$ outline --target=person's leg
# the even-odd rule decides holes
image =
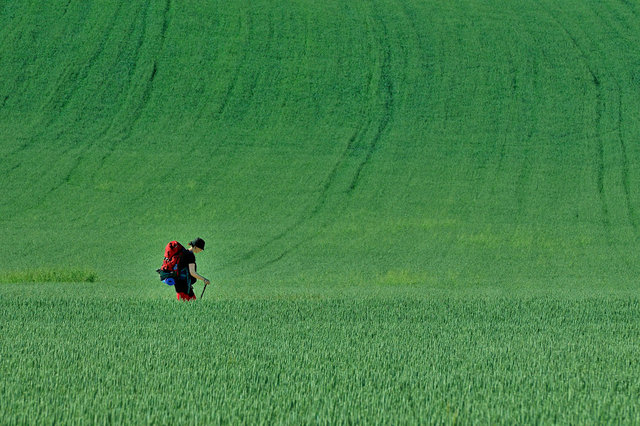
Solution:
[[[186,300],[196,300],[196,297],[194,291],[192,286],[188,295],[188,299]]]
[[[186,280],[186,287],[184,292],[185,294],[185,300],[195,300],[196,298],[193,288],[193,282],[194,280],[189,276],[191,275],[187,275]]]
[[[182,279],[178,278],[175,283],[174,287],[176,291],[176,294],[177,300],[189,300],[188,297],[189,287],[186,281]]]

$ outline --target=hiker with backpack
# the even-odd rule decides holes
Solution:
[[[198,273],[195,258],[195,254],[202,252],[205,246],[205,241],[199,237],[189,243],[189,249],[185,249],[179,242],[173,241],[168,244],[165,250],[165,256],[162,268],[158,270],[161,280],[168,284],[174,284],[178,300],[195,300],[196,296],[193,290],[193,285],[198,279],[203,281],[206,287],[210,282],[208,279]]]

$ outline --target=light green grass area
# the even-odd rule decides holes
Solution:
[[[0,409],[8,423],[67,421],[71,419],[133,423],[219,422],[226,423],[315,423],[354,422],[411,423],[424,422],[465,423],[636,423],[639,419],[638,342],[639,304],[637,297],[578,296],[566,297],[520,297],[479,294],[469,297],[437,291],[425,296],[403,294],[392,297],[307,297],[213,296],[191,304],[138,296],[124,300],[75,288],[76,298],[66,297],[50,283],[47,297],[41,292],[0,305],[0,313],[10,319],[2,324],[2,334],[23,339],[6,339],[3,345],[3,396]]]
[[[137,422],[377,422],[584,423],[639,423],[637,352],[640,254],[640,4],[636,1],[369,0],[365,1],[55,1],[0,1],[0,231],[0,314],[0,372],[0,416],[14,423]],[[176,304],[174,291],[156,277],[166,243],[175,239],[185,244],[198,235],[207,241],[206,251],[197,255],[198,271],[213,281],[203,299],[191,304]]]

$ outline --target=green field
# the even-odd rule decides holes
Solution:
[[[0,418],[9,423],[212,423],[640,423],[640,295],[640,2],[634,0],[528,1],[521,0],[177,1],[0,1],[0,216],[2,273],[0,279]],[[181,304],[156,275],[166,243],[175,239],[185,243],[198,235],[207,241],[206,251],[197,256],[199,271],[214,282],[200,301]]]

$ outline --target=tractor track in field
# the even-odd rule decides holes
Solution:
[[[43,107],[44,110],[54,111],[58,112],[42,124],[37,126],[43,129],[37,134],[33,136],[11,154],[18,154],[25,150],[34,143],[44,137],[46,132],[59,118],[62,112],[67,106],[78,89],[83,86],[83,83],[89,75],[95,64],[104,51],[106,43],[112,33],[122,8],[122,3],[118,3],[118,6],[111,19],[104,33],[98,46],[81,69],[69,70],[61,75],[58,79],[52,94],[49,96],[49,100]],[[69,182],[72,176],[84,159],[86,151],[90,148],[90,143],[85,143],[66,173],[56,182],[41,196],[34,203],[34,208],[56,191]],[[58,157],[63,158],[72,151],[73,145],[63,151]],[[60,139],[64,131],[59,131],[54,137],[47,142],[54,142]],[[71,84],[71,89],[64,97],[60,94]],[[63,15],[66,15],[67,9]],[[70,2],[66,5],[69,6]]]
[[[254,36],[252,33],[253,24],[252,15],[248,14],[246,15],[247,21],[246,25],[247,29],[246,37],[244,41],[244,47],[242,55],[237,64],[234,72],[231,78],[231,80],[216,112],[217,116],[222,116],[225,112],[235,90],[237,86],[242,70],[246,65],[248,61],[250,46],[253,40]]]
[[[622,156],[621,160],[622,162],[621,166],[622,180],[625,197],[625,202],[629,220],[636,234],[639,235],[639,231],[635,209],[631,199],[631,187],[629,173],[629,161],[627,151],[627,144],[626,144],[622,126],[623,119],[622,110],[623,112],[622,92],[619,82],[616,82],[618,89],[619,96],[618,99],[618,125],[617,136],[619,143]]]
[[[24,32],[24,27],[22,23],[28,15],[23,13],[16,16],[10,16],[10,24],[0,26],[0,39],[7,40],[11,37],[14,39],[22,39]],[[26,77],[23,75],[18,75],[14,80],[14,90],[5,94],[5,103],[11,97],[20,97],[19,88],[20,84],[26,82]],[[28,141],[23,144],[18,145],[17,149],[12,152],[5,153],[5,158],[14,152],[19,152],[23,147],[23,145],[29,145]],[[28,58],[25,55],[22,59],[22,68],[26,69],[30,62]],[[2,52],[0,49],[0,57],[3,58]],[[2,60],[0,58],[0,66],[2,64]]]
[[[377,87],[372,87],[375,72],[369,73],[365,84],[369,98],[362,114],[363,118],[356,128],[322,184],[320,193],[313,204],[291,225],[272,237],[222,267],[224,269],[250,260],[273,244],[284,239],[304,224],[318,216],[327,205],[328,200],[337,183],[338,176],[346,174],[348,185],[340,191],[349,196],[355,191],[361,179],[362,172],[370,163],[386,130],[393,118],[394,100],[394,84],[391,78],[391,47],[388,41],[388,30],[380,15],[374,14],[373,21],[380,30],[380,34],[374,37],[377,42],[381,59],[379,83]],[[254,268],[251,272],[257,272],[280,261],[310,239],[306,238],[295,243]],[[371,116],[371,111],[375,109],[376,104],[381,104],[382,108],[376,125]],[[371,138],[367,143],[365,137],[373,131]],[[357,161],[351,161],[355,156]],[[349,167],[354,167],[350,172]]]
[[[136,16],[132,21],[127,34],[122,40],[128,40],[132,39],[136,29],[140,27],[140,34],[137,39],[133,56],[135,60],[134,64],[127,74],[126,82],[124,88],[130,87],[135,71],[138,66],[142,45],[146,36],[148,16],[149,12],[150,2],[147,1],[144,7],[140,8]],[[91,143],[84,143],[85,149],[81,151],[70,169],[56,187],[49,191],[49,194],[68,183],[75,172],[84,160],[86,152],[90,149]],[[99,140],[107,136],[114,126],[118,115],[114,114],[104,129],[93,138],[93,140]],[[105,161],[113,152],[117,143],[117,139],[115,136],[116,142],[112,146],[98,161],[100,169]],[[141,26],[137,25],[141,19]]]
[[[157,56],[162,50],[164,43],[164,33],[168,25],[166,16],[170,4],[170,0],[167,1],[163,14],[161,32],[159,36],[160,44],[150,69],[147,74],[147,76],[142,94],[139,98],[130,115],[133,117],[125,128],[121,140],[123,141],[129,138],[133,129],[140,118],[149,101],[158,69],[158,60]],[[134,55],[135,62],[130,72],[128,83],[130,85],[136,70],[140,65],[140,50],[147,36],[147,22],[149,15],[149,8],[151,0],[148,0],[144,12],[144,18],[142,22],[142,27]]]
[[[245,253],[235,261],[231,262],[225,266],[232,266],[251,259],[271,245],[283,239],[298,229],[305,223],[311,220],[320,213],[325,206],[331,189],[334,185],[337,176],[348,156],[350,151],[354,149],[355,142],[362,131],[364,126],[358,128],[355,132],[349,139],[345,150],[333,167],[324,183],[323,183],[321,192],[309,211],[300,216],[294,223],[286,228],[276,235]],[[269,260],[252,270],[252,272],[257,272],[281,260],[304,242],[307,240],[296,243],[293,247],[289,247],[277,256]],[[348,187],[344,192],[349,192]]]
[[[65,109],[77,90],[85,85],[84,83],[94,66],[105,50],[105,46],[111,35],[114,29],[122,10],[122,3],[119,1],[118,6],[111,19],[97,47],[83,66],[79,69],[70,69],[67,73],[63,73],[60,79],[59,78],[53,93],[49,96],[49,100],[42,109],[55,111],[59,113]],[[59,114],[57,114],[42,127],[46,128],[52,124],[57,118]],[[71,86],[70,91],[65,94],[65,87]]]
[[[134,63],[132,67],[128,70],[126,80],[123,86],[125,90],[131,86],[135,72],[139,65],[140,59],[140,52],[146,36],[148,15],[149,13],[149,4],[148,1],[144,9],[140,9],[137,17],[132,21],[127,35],[124,40],[128,40],[132,39],[140,16],[142,13],[142,20],[140,33],[137,39],[133,55]],[[111,121],[111,125],[98,137],[100,138],[106,135],[117,119],[117,114],[115,114]],[[122,52],[119,55],[120,58],[122,56]]]
[[[237,86],[242,71],[249,59],[250,46],[254,39],[253,28],[254,24],[251,16],[247,14],[248,23],[247,35],[244,43],[245,47],[241,59],[238,61],[235,72],[218,109],[215,114],[220,117],[227,109],[229,102],[232,98]],[[304,214],[297,219],[293,224],[287,227],[277,234],[271,237],[264,242],[258,245],[222,266],[222,270],[238,265],[251,259],[271,245],[283,239],[297,229],[310,218],[310,215]],[[299,241],[296,245],[285,250],[277,256],[254,268],[251,272],[257,272],[279,261],[296,248],[303,243]],[[252,97],[259,77],[255,74],[250,87],[250,97]],[[275,35],[273,26],[270,23],[270,38],[273,38]]]
[[[524,113],[526,118],[527,128],[523,134],[524,142],[522,164],[517,175],[515,185],[515,199],[518,216],[522,216],[526,210],[525,205],[525,199],[527,192],[525,189],[527,182],[531,180],[531,166],[532,150],[531,148],[534,135],[537,131],[539,126],[538,117],[534,110],[533,102],[526,100],[522,103],[527,106]],[[537,64],[532,73],[532,93],[539,89],[540,82]],[[513,90],[513,96],[519,95],[521,100],[525,98],[527,90]]]
[[[257,54],[260,52],[255,45],[256,42],[263,41],[266,45],[265,51],[274,43],[275,29],[271,21],[271,17],[267,18],[269,27],[267,36],[262,39],[256,28],[257,24],[256,19],[249,11],[239,19],[239,29],[246,29],[246,33],[242,44],[242,51],[241,55],[236,63],[230,79],[218,106],[211,111],[203,110],[195,121],[200,121],[205,115],[214,120],[220,120],[227,114],[238,114],[233,118],[240,121],[245,115],[252,101],[255,97],[255,93],[262,73],[253,69],[250,65],[251,61],[251,54]],[[238,87],[242,77],[248,82],[247,86],[243,90]],[[232,108],[234,99],[235,101],[236,109]],[[252,71],[250,73],[242,72],[246,70]],[[244,16],[245,21],[241,20]]]
[[[638,224],[637,216],[635,207],[632,202],[630,176],[629,175],[629,159],[626,139],[623,130],[623,93],[622,86],[619,80],[615,75],[611,75],[611,79],[615,84],[618,102],[617,103],[617,115],[616,134],[621,154],[620,166],[621,170],[621,179],[625,196],[625,205],[629,221],[637,237],[640,236],[640,230]],[[606,26],[610,28],[621,37],[624,37],[614,26],[604,20],[604,18],[601,14],[597,14],[598,19]]]
[[[236,93],[238,84],[242,71],[250,60],[250,55],[252,52],[252,45],[254,41],[259,39],[255,32],[255,23],[253,17],[247,13],[247,33],[244,43],[243,53],[236,66],[235,71],[219,106],[213,116],[221,117],[228,110],[230,101],[240,96]],[[283,239],[297,228],[309,218],[305,215],[296,220],[297,221],[266,241],[254,247],[222,266],[221,269],[223,270],[247,261],[251,259],[271,245]],[[260,78],[260,72],[255,72],[251,74],[244,100],[242,111],[238,112],[241,116],[245,114],[249,105],[251,98],[252,100]],[[266,45],[265,51],[268,51],[270,46],[274,43],[275,37],[275,28],[273,24],[273,17],[269,17],[268,28],[268,34],[265,41]],[[264,269],[267,266],[278,261],[287,255],[292,249],[288,249],[277,257],[268,261],[267,263],[257,267],[254,272]]]
[[[349,194],[355,190],[360,180],[362,171],[370,162],[375,152],[377,151],[379,143],[384,133],[393,117],[394,103],[394,83],[391,77],[391,47],[388,41],[388,30],[383,20],[378,14],[374,14],[374,19],[378,27],[383,31],[378,41],[380,50],[382,54],[382,59],[380,81],[378,89],[378,93],[382,98],[382,104],[383,108],[376,129],[375,133],[367,147],[365,156],[359,164],[358,164],[347,192]]]
[[[248,84],[247,95],[242,104],[242,108],[239,112],[238,118],[243,119],[247,116],[247,112],[255,101],[255,97],[256,89],[261,78],[265,71],[261,70],[259,71],[250,73],[249,86]],[[273,16],[269,15],[267,22],[268,30],[265,42],[264,51],[271,51],[272,46],[276,43],[275,38],[275,29],[273,21]]]
[[[372,87],[374,72],[369,73],[364,87],[368,88],[369,97],[368,102],[369,108],[362,112],[363,120],[359,123],[351,137],[347,141],[344,149],[327,176],[322,186],[321,192],[315,205],[311,211],[311,216],[318,214],[325,204],[331,190],[335,185],[337,177],[344,168],[348,166],[350,157],[363,157],[358,160],[349,180],[349,186],[343,190],[347,194],[351,194],[356,188],[361,178],[362,171],[370,162],[378,146],[384,132],[391,121],[394,101],[393,94],[393,82],[390,77],[391,57],[391,46],[384,43],[388,35],[386,26],[380,17],[376,15],[374,19],[382,29],[383,34],[378,41],[383,60],[380,70],[380,82],[377,88]],[[374,114],[369,114],[378,99],[381,94],[383,108],[376,128],[372,119],[366,119]],[[375,126],[375,133],[367,144],[365,139]]]
[[[241,107],[236,109],[236,120],[240,120],[246,116],[247,111],[255,97],[255,94],[262,72],[253,70],[253,68],[246,65],[251,61],[251,54],[258,54],[260,50],[252,51],[252,45],[257,41],[263,41],[265,45],[264,51],[269,51],[270,47],[274,42],[275,38],[275,29],[270,15],[268,18],[268,32],[266,38],[261,38],[256,29],[256,22],[250,13],[247,13],[246,18],[247,33],[244,42],[244,48],[241,57],[237,63],[234,73],[217,110],[213,113],[215,118],[219,118],[229,110],[232,99],[240,98],[241,102],[236,103]],[[244,76],[248,84],[243,92],[238,93],[238,84],[245,69],[253,71]]]
[[[624,205],[626,219],[631,227],[635,240],[640,237],[635,209],[631,197],[631,188],[629,172],[629,161],[626,142],[623,130],[623,111],[622,86],[613,74],[603,71],[606,75],[600,75],[592,64],[587,52],[574,35],[560,21],[557,17],[553,17],[554,21],[560,26],[578,52],[591,77],[596,91],[596,107],[595,126],[597,143],[597,158],[598,162],[597,177],[597,186],[601,207],[602,221],[607,243],[610,247],[618,252],[620,261],[631,271],[636,267],[629,260],[625,249],[620,249],[617,245],[608,203],[605,185],[605,136],[602,129],[603,116],[607,103],[604,90],[602,77],[606,77],[607,81],[612,80],[618,100],[614,101],[617,108],[615,131],[615,138],[619,153],[618,167],[623,194],[620,203]],[[611,30],[612,26],[605,22],[598,12],[594,11],[594,15],[600,20],[604,28]],[[594,40],[590,38],[589,34],[584,35],[590,39],[591,47],[598,47],[598,51],[602,52],[602,47]],[[609,100],[608,105],[614,104]]]
[[[637,215],[632,201],[629,171],[629,160],[627,144],[623,129],[623,92],[621,83],[614,74],[608,73],[607,77],[612,81],[615,87],[615,92],[617,96],[617,106],[616,123],[614,131],[620,153],[619,167],[620,169],[620,178],[624,195],[624,202],[627,218],[637,238],[640,234],[640,231],[638,226]],[[599,13],[594,13],[603,25],[622,37],[624,36],[609,22],[605,21],[604,17]],[[597,41],[591,40],[594,45]],[[601,130],[600,136],[604,136]],[[587,38],[590,35],[586,34]]]
[[[522,141],[522,157],[514,183],[514,194],[515,208],[520,217],[526,212],[526,184],[530,180],[531,168],[530,160],[532,155],[531,145],[538,126],[538,118],[534,111],[533,103],[528,98],[528,91],[522,87],[526,85],[527,76],[525,72],[521,77],[522,65],[518,64],[517,49],[514,53],[514,41],[520,46],[525,45],[537,45],[536,41],[531,41],[532,35],[524,23],[519,19],[512,24],[514,32],[519,39],[511,41],[508,46],[509,53],[508,64],[511,77],[509,98],[517,105],[521,105],[525,107],[516,114],[522,117],[525,124],[523,128],[517,129],[518,139]],[[531,75],[532,93],[539,89],[538,62],[531,69]],[[545,57],[540,49],[535,57]],[[518,16],[517,11],[511,11],[511,16]]]
[[[62,16],[65,16],[67,13],[72,0],[67,0],[67,1],[64,7],[63,11]]]
[[[348,140],[344,150],[334,164],[322,185],[322,189],[314,206],[311,211],[311,217],[316,216],[324,207],[327,201],[331,189],[334,185],[339,172],[344,166],[343,166],[349,156],[350,153],[354,151],[356,142],[365,128],[369,126],[369,123],[362,122],[356,129],[353,134]],[[371,75],[369,75],[369,80],[370,82]]]
[[[92,139],[97,140],[108,137],[114,141],[98,161],[98,169],[94,171],[93,176],[100,170],[108,159],[115,151],[118,145],[129,138],[134,127],[146,105],[153,89],[154,80],[157,73],[157,55],[156,55],[140,99],[133,109],[132,118],[119,133],[109,136],[116,126],[118,114],[113,115],[108,125]],[[128,73],[124,89],[130,88],[136,71],[139,67],[142,47],[147,36],[149,13],[151,2],[147,1],[143,7],[139,9],[137,16],[132,21],[127,35],[124,40],[131,40],[136,29],[140,29],[135,45],[133,55],[134,63]],[[85,159],[86,153],[91,145],[87,143],[85,149],[81,151],[66,174],[45,196],[49,195],[70,182],[72,176]],[[158,54],[162,51],[169,23],[168,16],[171,5],[171,0],[167,0],[162,17],[162,24],[160,32]]]
[[[369,96],[368,103],[370,107],[362,112],[363,120],[359,123],[351,137],[347,141],[345,148],[330,171],[322,186],[321,192],[315,205],[311,211],[313,217],[324,207],[330,191],[334,186],[338,175],[348,162],[349,158],[360,154],[362,158],[357,161],[357,165],[352,173],[348,187],[343,190],[347,194],[351,194],[356,188],[361,178],[362,171],[370,162],[384,133],[392,119],[394,103],[394,85],[391,79],[391,46],[385,42],[388,38],[388,32],[386,26],[380,16],[375,15],[374,20],[382,30],[382,36],[377,40],[379,44],[379,50],[383,59],[380,69],[380,81],[377,88],[372,88],[374,72],[369,73],[364,87],[368,89]],[[383,100],[382,104],[383,108],[376,127],[372,119],[367,119],[374,105],[379,98]],[[364,143],[364,139],[374,126],[376,131],[368,143]]]
[[[58,77],[53,90],[47,97],[47,99],[41,109],[57,113],[48,118],[42,118],[32,127],[41,129],[39,132],[27,138],[9,154],[13,156],[18,155],[23,152],[35,143],[45,137],[48,129],[58,120],[61,115],[62,110],[66,108],[71,98],[82,84],[89,74],[90,70],[94,67],[95,63],[104,51],[106,42],[109,38],[116,24],[122,8],[122,3],[118,1],[118,5],[98,45],[89,58],[80,68],[71,68],[69,65],[66,70]],[[52,141],[50,138],[47,142],[57,141],[63,132],[58,132]],[[71,87],[68,93],[64,97],[65,88]]]
[[[133,108],[133,111],[128,115],[129,119],[119,133],[110,137],[115,141],[99,160],[99,168],[94,175],[103,167],[105,162],[114,154],[119,144],[129,139],[137,122],[139,121],[153,91],[158,70],[158,57],[162,53],[166,39],[166,33],[170,24],[169,14],[171,9],[171,0],[166,0],[165,6],[162,13],[162,22],[158,39],[158,46],[152,64],[145,80],[144,88]],[[130,87],[136,71],[140,65],[140,52],[147,35],[149,12],[151,1],[147,1],[144,11],[144,15],[140,35],[137,42],[134,55],[135,59],[134,65],[128,73],[127,82],[124,87]],[[117,113],[107,128],[98,135],[98,139],[106,137],[113,128],[116,123],[117,117]],[[129,33],[129,37],[134,33],[136,20],[134,20]]]
[[[595,128],[597,144],[597,160],[596,183],[599,200],[600,200],[601,214],[603,226],[608,235],[610,232],[611,222],[608,203],[607,205],[604,181],[605,177],[604,143],[602,132],[602,118],[604,106],[604,98],[601,80],[589,58],[588,54],[580,44],[577,39],[560,19],[552,13],[548,13],[548,15],[564,33],[570,41],[572,46],[576,50],[581,61],[590,75],[591,80],[595,93],[596,100],[595,113]]]
[[[167,0],[163,11],[161,32],[160,34],[161,44],[161,48],[163,47],[164,43],[166,40],[166,33],[168,29],[169,23],[169,13],[171,9],[171,0]]]

